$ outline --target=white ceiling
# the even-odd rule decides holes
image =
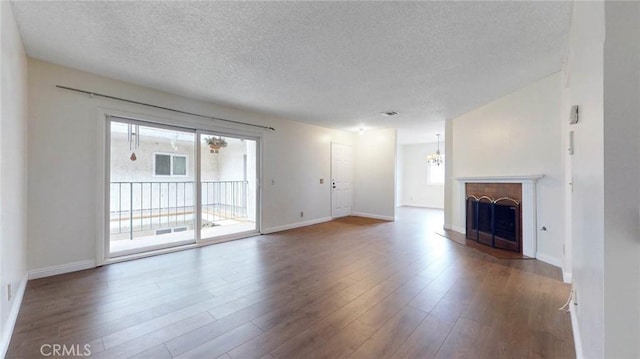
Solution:
[[[410,134],[417,138],[444,132],[444,119],[455,117],[561,69],[567,46],[572,2],[194,2],[137,1],[127,2],[53,2],[14,2],[13,7],[27,53],[31,57],[182,95],[281,116],[299,121],[341,129],[400,127],[401,140]],[[390,110],[399,111],[396,117],[383,117],[378,113]]]

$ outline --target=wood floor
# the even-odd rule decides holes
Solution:
[[[442,226],[442,211],[401,207],[397,222],[387,222],[351,217],[303,228],[123,263],[29,282],[10,346],[7,358],[38,358],[51,353],[54,343],[83,354],[87,344],[93,358],[427,358],[575,358],[569,314],[556,309],[564,304],[571,288],[562,283],[560,269],[535,260],[498,259],[437,235]]]

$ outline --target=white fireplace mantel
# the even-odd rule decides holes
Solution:
[[[465,183],[520,183],[522,186],[522,233],[523,255],[530,257],[536,258],[537,252],[537,231],[536,192],[536,184],[538,180],[544,177],[543,173],[533,175],[501,176],[491,176],[453,177],[459,184],[459,195],[461,214],[461,223],[466,223],[466,188]]]
[[[530,181],[534,183],[545,176],[542,174],[537,174],[535,175],[528,175],[506,176],[481,176],[459,177],[454,177],[454,179],[465,183],[482,183],[486,182],[499,183],[522,183]]]

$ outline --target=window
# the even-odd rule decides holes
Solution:
[[[186,156],[182,155],[160,154],[155,154],[154,172],[156,176],[187,176],[187,160]]]
[[[444,183],[445,173],[444,163],[440,165],[428,165],[427,176],[427,180],[429,184],[442,184]]]

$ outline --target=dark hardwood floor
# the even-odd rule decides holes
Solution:
[[[559,269],[536,260],[499,259],[435,234],[442,228],[442,211],[400,207],[398,221],[388,222],[352,217],[298,229],[128,262],[29,282],[10,346],[7,358],[38,358],[51,353],[54,343],[76,352],[65,355],[91,352],[90,358],[362,358],[575,358],[569,313],[556,310],[565,303],[570,287],[562,282]]]

